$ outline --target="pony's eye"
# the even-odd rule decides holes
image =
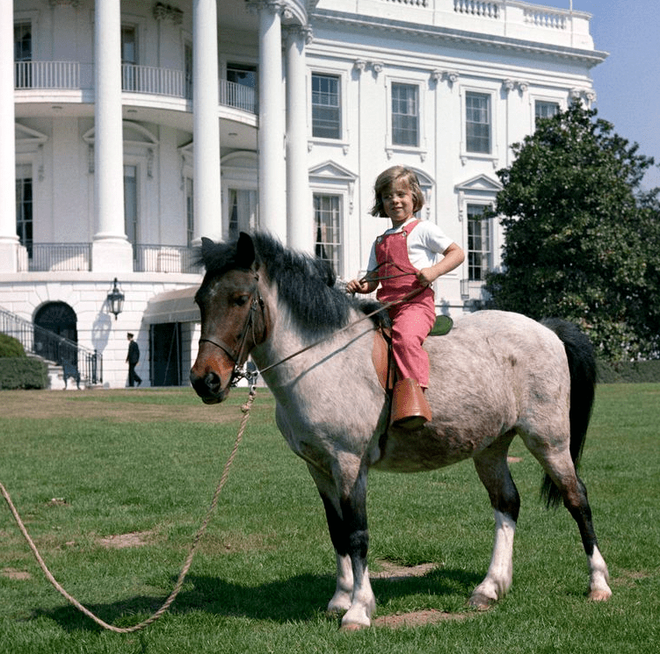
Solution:
[[[243,306],[247,303],[249,299],[249,295],[245,294],[247,295],[241,295],[234,298],[234,304],[237,306]]]

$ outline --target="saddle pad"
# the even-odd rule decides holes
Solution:
[[[450,316],[444,315],[440,315],[436,317],[434,325],[429,334],[431,336],[439,336],[446,335],[452,329],[453,325],[453,321]]]

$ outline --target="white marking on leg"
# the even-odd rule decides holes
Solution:
[[[611,597],[612,592],[608,584],[609,576],[607,566],[598,548],[594,547],[593,554],[588,559],[590,574],[589,599],[596,601],[606,601]]]
[[[336,556],[337,574],[336,589],[334,594],[328,605],[327,611],[331,612],[342,613],[350,609],[353,590],[353,574],[350,556],[346,555],[342,556],[338,554]]]
[[[358,629],[371,626],[371,616],[375,609],[375,597],[372,590],[367,566],[365,566],[364,571],[360,578],[356,580],[354,588],[351,606],[342,619],[342,629]]]
[[[510,588],[512,581],[512,570],[513,544],[515,533],[516,523],[511,517],[495,509],[495,538],[491,561],[486,578],[473,590],[472,597],[476,603],[481,604],[480,598],[485,598],[492,601],[502,598]]]

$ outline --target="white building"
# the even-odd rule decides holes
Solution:
[[[143,354],[137,373],[153,385],[185,383],[196,348],[198,325],[189,289],[202,279],[191,261],[191,247],[203,236],[224,240],[242,229],[268,229],[289,245],[330,259],[341,277],[352,278],[365,266],[371,244],[388,222],[369,216],[374,178],[391,164],[402,163],[417,171],[428,200],[421,216],[436,222],[469,253],[464,265],[437,284],[438,312],[462,313],[480,296],[484,271],[498,265],[501,235],[496,222],[474,220],[500,189],[495,171],[511,163],[510,145],[533,131],[536,117],[554,112],[577,98],[589,104],[595,98],[589,72],[607,56],[593,47],[588,14],[548,8],[512,0],[42,0],[2,0],[0,14],[0,306],[9,325],[12,314],[65,335],[102,356],[102,381],[110,388],[126,385],[126,332],[134,332]],[[118,317],[111,316],[107,298],[116,277],[126,301]]]

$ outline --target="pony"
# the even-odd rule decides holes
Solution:
[[[426,394],[434,416],[422,429],[411,432],[388,426],[390,399],[379,379],[371,358],[377,322],[367,317],[373,306],[351,297],[336,284],[333,271],[322,261],[286,248],[269,233],[242,234],[227,244],[203,239],[200,253],[206,272],[195,299],[201,313],[201,339],[190,377],[194,390],[207,405],[224,401],[239,368],[250,355],[276,400],[276,423],[291,449],[305,461],[321,497],[336,558],[336,588],[327,611],[342,614],[341,625],[344,629],[368,628],[376,605],[366,564],[369,538],[366,508],[368,471],[411,472],[433,470],[471,457],[490,498],[495,520],[495,540],[487,575],[471,594],[469,605],[484,609],[505,595],[512,583],[512,549],[521,500],[507,465],[507,450],[517,434],[545,471],[542,489],[549,507],[562,501],[579,527],[589,569],[589,599],[603,602],[611,597],[607,566],[599,550],[586,490],[576,471],[584,443],[595,394],[596,371],[594,355],[589,339],[573,324],[553,318],[543,324],[516,313],[486,310],[462,316],[447,335],[428,338],[425,344],[431,363],[431,382]]]

